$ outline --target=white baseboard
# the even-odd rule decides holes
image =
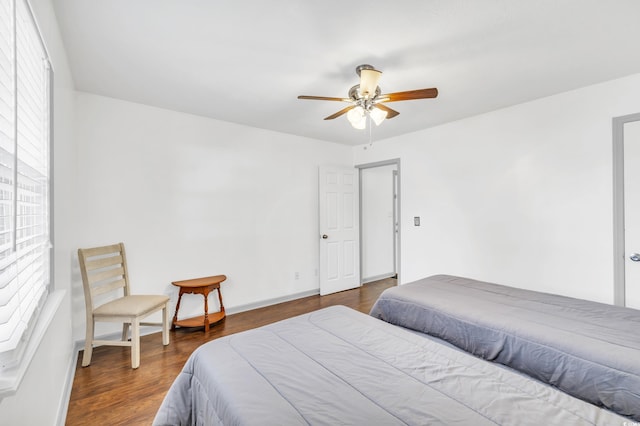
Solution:
[[[75,355],[70,358],[67,369],[65,383],[60,402],[60,407],[56,424],[59,426],[64,426],[66,423],[66,418],[72,390],[77,365],[78,353],[79,352],[78,343],[76,343],[72,350],[72,354]]]
[[[389,272],[389,273],[377,275],[375,276],[364,278],[362,280],[362,284],[366,284],[367,283],[384,279],[393,277],[397,276],[395,272]]]
[[[319,293],[319,289],[315,289],[286,296],[261,301],[226,309],[226,314],[228,315],[247,311],[281,303],[299,299],[320,294]]]

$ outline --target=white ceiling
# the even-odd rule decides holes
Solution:
[[[407,101],[388,104],[401,114],[373,129],[373,140],[380,140],[519,103],[640,72],[640,1],[636,0],[322,0],[53,0],[77,89],[83,91],[265,129],[353,145],[367,142],[370,132],[352,129],[344,116],[328,122],[322,119],[347,105],[337,102],[297,100],[297,94],[346,97],[350,87],[359,82],[354,67],[367,62],[383,72],[380,85],[384,93],[437,86],[440,93],[437,99]]]

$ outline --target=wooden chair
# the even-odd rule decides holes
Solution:
[[[163,342],[165,346],[169,344],[169,328],[170,322],[168,306],[169,297],[164,295],[131,295],[125,251],[123,242],[113,245],[77,250],[83,283],[86,306],[86,338],[82,366],[87,367],[91,361],[93,347],[101,345],[130,346],[132,368],[138,368],[140,363],[140,325],[161,325]],[[94,335],[95,322],[123,322],[122,340],[95,340]],[[153,323],[141,322],[141,319],[162,309],[162,323]],[[119,297],[96,306],[95,298],[105,299],[110,292],[119,293]],[[131,331],[131,338],[128,342],[129,328]],[[124,295],[120,294],[120,289],[124,289]]]

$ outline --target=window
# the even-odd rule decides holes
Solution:
[[[50,281],[51,248],[50,241],[50,87],[51,73],[47,55],[27,0],[0,0],[0,368],[11,368],[19,359],[41,306],[47,294]]]

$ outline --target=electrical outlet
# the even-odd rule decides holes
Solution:
[[[414,226],[420,226],[420,217],[414,217]]]
[[[294,278],[295,280],[299,280],[300,276],[299,277],[299,272],[295,272],[294,274]]]

